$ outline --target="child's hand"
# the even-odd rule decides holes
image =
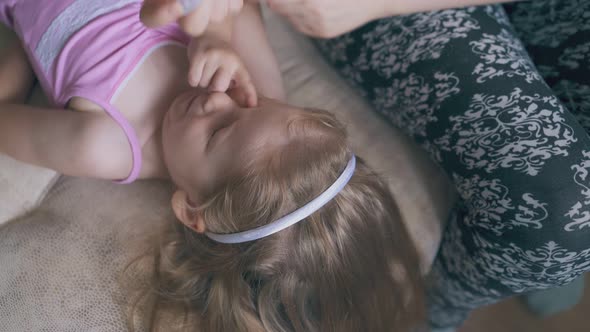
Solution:
[[[190,64],[189,75],[188,79],[191,86],[199,86],[213,92],[231,92],[232,97],[237,99],[237,102],[246,107],[253,107],[257,105],[257,93],[251,79],[250,75],[241,59],[229,44],[217,38],[211,37],[200,37],[202,38],[192,40],[188,49],[188,53]]]

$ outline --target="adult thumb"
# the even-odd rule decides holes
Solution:
[[[181,1],[173,0],[145,0],[140,12],[140,21],[148,27],[157,27],[171,23],[176,21],[184,15],[185,11]]]

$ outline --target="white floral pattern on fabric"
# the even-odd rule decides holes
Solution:
[[[527,83],[541,80],[541,76],[537,72],[522,43],[506,30],[502,29],[499,35],[483,34],[481,39],[470,42],[473,52],[479,56],[483,62],[477,64],[472,73],[477,76],[477,83],[483,83],[496,77],[507,77],[511,78],[517,76],[523,77]]]
[[[415,137],[427,137],[426,128],[429,123],[438,121],[438,119],[434,114],[444,100],[460,92],[458,77],[452,73],[442,73],[436,72],[430,80],[412,73],[404,79],[393,79],[390,86],[383,88],[379,87],[374,89],[374,106],[387,116],[391,121],[402,129],[409,135]]]
[[[484,179],[477,175],[470,178],[465,178],[453,173],[453,179],[460,195],[463,199],[468,209],[467,216],[464,221],[469,226],[475,226],[492,231],[499,237],[507,230],[511,230],[517,227],[525,227],[533,229],[540,229],[543,227],[542,223],[548,216],[547,204],[535,199],[533,193],[525,193],[519,198],[511,198],[511,194],[509,188],[502,184],[501,180],[497,179]]]
[[[445,235],[445,239],[439,254],[439,259],[435,263],[429,277],[440,294],[436,292],[430,294],[430,321],[435,322],[437,326],[453,326],[465,319],[465,315],[470,309],[494,303],[508,294],[517,294],[536,289],[541,289],[566,284],[574,280],[582,273],[590,268],[590,248],[577,252],[566,249],[553,240],[529,249],[522,248],[510,241],[501,241],[491,242],[479,232],[471,232],[467,236],[473,240],[475,248],[466,246],[463,233],[464,225],[460,225],[468,216],[460,217],[454,214],[448,225]],[[499,285],[505,286],[509,293]],[[447,307],[452,303],[452,308]]]
[[[579,163],[572,166],[571,168],[574,172],[573,180],[580,187],[581,191],[582,200],[576,202],[567,213],[565,216],[570,218],[571,221],[564,226],[564,230],[570,232],[582,229],[586,227],[590,227],[590,178],[588,177],[590,169],[590,151],[582,151],[583,157]]]
[[[446,45],[454,39],[466,38],[469,32],[480,29],[479,24],[469,13],[475,11],[474,7],[463,10],[452,10],[436,11],[400,17],[395,17],[379,21],[374,30],[369,33],[363,35],[362,45],[366,45],[353,65],[358,69],[365,71],[371,70],[388,79],[397,73],[406,73],[410,65],[421,61],[438,59]]]
[[[533,289],[541,289],[565,284],[572,281],[582,273],[590,268],[590,248],[579,252],[568,250],[554,241],[548,241],[532,249],[523,248],[510,241],[499,241],[491,242],[479,232],[474,232],[470,235],[477,249],[465,247],[462,237],[463,233],[457,223],[453,222],[447,227],[445,244],[441,248],[440,254],[445,263],[447,271],[455,277],[436,281],[445,282],[445,286],[451,286],[446,279],[456,279],[460,275],[461,284],[468,286],[444,293],[455,303],[468,303],[472,305],[479,306],[495,302],[502,297],[498,290],[488,287],[490,283],[497,282],[510,289],[511,293],[521,293]],[[470,290],[474,291],[472,295]]]
[[[578,252],[570,250],[553,241],[549,241],[535,248],[529,249],[522,248],[513,243],[490,242],[480,234],[475,234],[474,239],[479,249],[478,265],[486,276],[498,281],[515,293],[521,293],[533,289],[540,289],[562,285],[571,282],[584,272],[590,268],[590,248]]]
[[[451,176],[461,197],[445,230],[440,250],[429,276],[429,319],[431,326],[440,328],[458,326],[470,310],[517,293],[561,285],[571,281],[584,271],[590,271],[590,250],[579,230],[590,232],[590,151],[588,138],[564,107],[564,102],[579,119],[583,119],[582,109],[590,110],[590,87],[573,82],[589,64],[587,46],[573,44],[565,52],[555,49],[534,59],[541,65],[539,69],[561,98],[561,102],[541,77],[500,6],[487,6],[454,11],[443,11],[379,20],[351,33],[354,43],[347,37],[330,46],[331,41],[318,42],[341,73],[350,80],[388,121],[402,129],[427,151]],[[538,34],[545,50],[545,41],[567,40],[579,30],[567,23],[562,35]],[[544,24],[553,24],[552,11],[539,12],[543,24],[535,30],[555,31]],[[562,8],[568,0],[558,0],[543,8]],[[541,6],[531,1],[515,4],[520,9]],[[575,12],[590,21],[590,1],[586,0],[586,13]],[[581,123],[590,129],[590,121]],[[582,36],[581,41],[589,45],[588,40]],[[572,0],[582,8],[581,1]],[[586,151],[582,160],[581,151]]]
[[[522,39],[527,41],[528,44],[556,48],[570,37],[578,32],[590,31],[590,1],[584,0],[568,0],[566,1],[530,1],[524,5],[515,7],[516,9],[510,16],[514,25],[519,27],[519,33]]]
[[[521,88],[515,88],[511,94],[502,96],[482,94],[476,94],[473,98],[468,110],[462,115],[449,117],[453,127],[446,130],[444,135],[436,140],[442,151],[453,151],[459,156],[462,163],[467,169],[481,169],[491,173],[500,168],[508,168],[532,176],[538,174],[547,159],[557,156],[568,156],[568,147],[577,140],[574,136],[574,131],[565,121],[563,114],[565,110],[555,96],[523,95]]]

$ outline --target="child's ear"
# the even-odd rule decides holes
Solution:
[[[177,190],[173,195],[171,200],[172,208],[177,218],[181,222],[186,226],[198,233],[206,233],[206,226],[203,218],[201,213],[195,208],[191,206],[189,202],[188,195],[185,191]]]

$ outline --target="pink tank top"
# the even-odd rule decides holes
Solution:
[[[152,51],[161,46],[173,43],[187,45],[189,38],[175,24],[156,29],[146,29],[139,20],[140,0],[0,0],[0,21],[15,31],[22,41],[34,70],[44,91],[52,103],[59,107],[64,107],[72,97],[83,97],[103,107],[108,114],[124,131],[129,141],[133,157],[133,167],[128,177],[119,183],[131,183],[138,177],[141,169],[141,147],[134,129],[120,111],[114,107],[112,102],[134,70]]]

